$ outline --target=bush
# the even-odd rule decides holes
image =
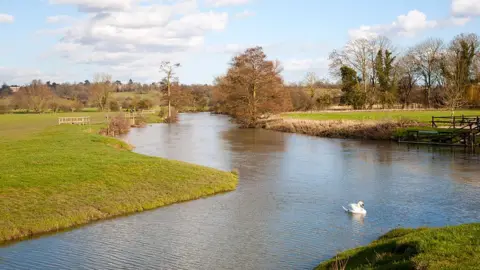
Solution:
[[[100,133],[104,135],[111,136],[117,136],[123,134],[125,134],[129,132],[131,126],[129,122],[129,120],[124,117],[119,115],[112,118],[111,118],[107,127],[107,128],[101,130]]]
[[[165,124],[166,123],[174,123],[178,122],[178,112],[175,107],[172,106],[171,109],[171,120],[168,116],[168,107],[161,107],[158,116],[164,119]]]
[[[109,107],[110,111],[112,111],[116,112],[120,110],[120,106],[119,102],[115,100],[111,100],[109,103]]]
[[[153,102],[149,99],[143,99],[139,101],[137,106],[139,110],[140,109],[151,109],[149,108],[153,107]]]
[[[173,107],[171,107],[171,117],[166,116],[165,121],[167,123],[177,123],[178,121],[178,114],[177,110]],[[167,109],[167,116],[168,114],[168,107]]]
[[[343,96],[342,97],[342,103],[353,106],[354,109],[362,109],[365,107],[367,100],[367,95],[363,91],[356,89],[351,91],[345,92]]]
[[[326,94],[321,94],[316,100],[317,107],[320,109],[324,109],[329,107],[332,103],[332,99],[331,95],[324,93]]]

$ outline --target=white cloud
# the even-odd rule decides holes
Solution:
[[[46,35],[44,36],[53,35],[63,35],[68,32],[70,28],[68,27],[62,27],[64,28],[46,29],[41,29],[36,31],[35,34],[38,35]]]
[[[6,14],[0,14],[0,23],[13,23],[14,21],[14,17],[12,15]]]
[[[405,15],[398,16],[396,20],[389,24],[368,26],[364,25],[356,29],[349,30],[349,36],[353,39],[374,37],[379,35],[392,36],[414,37],[421,32],[431,29],[453,26],[461,26],[466,24],[471,19],[463,17],[452,17],[447,19],[437,20],[428,20],[427,15],[420,11],[416,10],[412,10]]]
[[[65,23],[69,22],[73,20],[73,18],[67,15],[58,15],[54,16],[51,16],[47,17],[46,22],[49,23],[53,24],[58,23]]]
[[[207,5],[215,7],[231,6],[236,5],[241,5],[246,4],[251,1],[249,0],[206,0]]]
[[[124,10],[99,5],[103,3],[110,4],[117,1],[59,0],[50,0],[56,2],[69,3],[76,5],[83,5],[82,9],[90,10],[86,16],[71,22],[66,28],[40,30],[37,34],[62,34],[60,41],[55,45],[52,51],[48,53],[48,57],[58,56],[74,64],[89,64],[88,70],[100,70],[111,73],[113,77],[118,78],[132,77],[137,78],[143,78],[147,80],[158,79],[158,65],[162,60],[181,61],[187,61],[192,52],[204,51],[204,43],[205,35],[214,31],[221,31],[226,28],[229,17],[227,13],[214,11],[204,12],[200,11],[196,0],[186,0],[166,1],[161,5],[144,0],[121,1],[124,5],[129,4],[131,8]]]
[[[452,0],[452,6],[451,4],[452,12],[453,14],[457,16],[480,16],[480,0]]]
[[[57,4],[76,5],[80,11],[85,12],[89,12],[112,11],[118,11],[130,9],[135,1],[133,0],[49,0],[49,3],[53,4]]]
[[[249,11],[250,10],[245,10],[243,11],[235,14],[236,19],[237,18],[243,18],[255,16],[255,12]]]
[[[62,82],[66,80],[72,76],[66,72],[61,74],[57,73],[54,74],[46,73],[36,69],[22,68],[17,68],[1,67],[0,65],[0,82],[5,82],[11,85],[24,85],[29,83],[35,79],[40,79],[43,81],[49,81]]]
[[[324,58],[318,58],[314,59],[291,59],[287,61],[283,64],[285,71],[304,71],[316,69],[328,69],[328,59]]]

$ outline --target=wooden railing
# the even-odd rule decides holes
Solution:
[[[85,125],[90,124],[90,117],[88,116],[84,117],[59,117],[58,122],[59,125],[64,124],[72,124]]]
[[[444,117],[432,116],[432,127],[435,128],[441,127],[456,128],[462,128],[466,126],[469,126],[473,128],[480,128],[480,116],[468,116],[462,115],[460,116],[452,116]]]
[[[154,114],[157,112],[154,110],[143,110],[142,109],[141,114]]]

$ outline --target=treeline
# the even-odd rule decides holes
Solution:
[[[166,106],[169,100],[179,111],[206,111],[211,104],[212,85],[184,85],[174,81],[171,85],[171,95],[167,96],[167,87],[164,82],[148,84],[133,83],[131,79],[128,84],[123,84],[119,81],[112,82],[112,77],[107,74],[96,74],[92,83],[88,80],[78,83],[64,83],[60,84],[48,82],[44,83],[40,80],[33,80],[30,84],[23,86],[8,86],[5,82],[0,90],[0,112],[21,111],[40,113],[49,111],[54,112],[71,112],[80,111],[86,108],[96,108],[101,111],[139,110],[150,109],[161,106]]]
[[[421,103],[424,108],[448,108],[454,110],[459,107],[474,106],[480,106],[479,86],[480,78],[480,40],[476,34],[460,34],[447,43],[440,39],[431,38],[402,51],[397,50],[389,39],[385,37],[379,37],[368,39],[360,39],[349,41],[342,49],[333,51],[330,55],[330,69],[341,81],[341,88],[342,92],[341,103],[352,106],[356,109],[368,109],[378,104],[385,108],[390,108],[400,103],[404,109],[413,103]]]

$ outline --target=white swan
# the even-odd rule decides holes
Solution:
[[[342,206],[345,211],[350,213],[357,214],[366,214],[367,211],[364,208],[364,202],[362,201],[357,202],[359,203],[355,203],[349,204],[349,208],[348,209]]]

